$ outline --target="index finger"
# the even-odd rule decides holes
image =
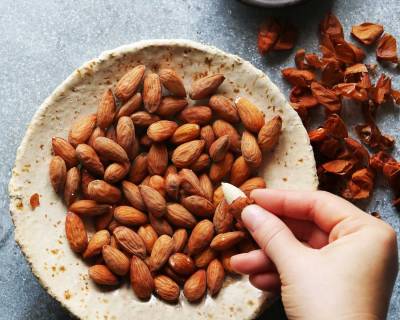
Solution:
[[[302,220],[313,221],[319,228],[328,233],[332,230],[333,227],[346,218],[363,213],[361,210],[349,202],[341,198],[327,192],[321,191],[294,191],[267,189],[257,189],[252,191],[251,197],[259,205],[274,214],[278,216]]]

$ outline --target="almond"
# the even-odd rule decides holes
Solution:
[[[103,214],[96,216],[94,220],[95,230],[97,231],[105,229],[109,229],[108,228],[110,224],[113,219],[113,209],[110,205],[110,208]]]
[[[210,295],[213,296],[217,294],[220,290],[222,287],[225,276],[225,272],[223,267],[221,263],[218,259],[213,259],[210,263],[207,268],[207,285]]]
[[[140,185],[139,188],[143,201],[144,202],[149,213],[150,213],[157,218],[161,217],[165,214],[166,210],[166,202],[164,197],[156,190],[148,186],[142,185]]]
[[[176,174],[177,172],[177,168],[172,164],[168,166],[164,176],[165,178],[168,174],[172,173]]]
[[[201,220],[195,227],[192,231],[188,241],[188,250],[190,255],[195,255],[203,250],[208,247],[214,235],[214,227],[211,221],[207,220]]]
[[[71,145],[76,146],[79,144],[84,143],[89,139],[96,125],[96,115],[85,115],[87,116],[82,116],[79,118],[73,123],[69,132],[68,139]]]
[[[109,127],[112,123],[114,119],[116,107],[114,97],[112,92],[111,89],[107,89],[109,90],[106,90],[101,99],[97,109],[97,126],[101,128],[101,129],[105,129]]]
[[[116,187],[102,180],[94,180],[88,184],[88,193],[91,200],[94,200],[100,203],[104,203],[111,204],[117,203],[121,198],[121,194],[120,190]]]
[[[92,237],[88,243],[87,247],[83,254],[83,258],[87,259],[96,255],[100,254],[104,245],[108,245],[110,242],[110,233],[106,230],[100,230],[95,233]]]
[[[140,142],[139,138],[135,136],[135,138],[130,149],[127,154],[130,160],[132,160],[136,158],[139,154],[141,152],[140,148],[141,150]]]
[[[179,168],[185,168],[191,165],[200,155],[204,149],[205,143],[203,140],[192,140],[194,141],[187,142],[180,145],[173,151],[172,156],[172,162]]]
[[[155,122],[160,120],[160,117],[156,115],[143,111],[140,111],[136,112],[131,115],[131,119],[134,125],[137,126],[142,127],[146,127],[150,125]]]
[[[66,180],[64,190],[64,200],[67,206],[68,206],[77,200],[79,191],[80,183],[80,173],[78,168],[77,167],[73,167],[67,171]]]
[[[182,253],[176,253],[172,255],[169,258],[168,262],[173,271],[180,275],[187,276],[189,276],[194,273],[195,269],[196,269],[193,260],[188,256]]]
[[[86,144],[79,144],[76,149],[76,153],[78,158],[81,163],[88,171],[94,175],[99,176],[103,176],[104,174],[104,167],[99,158],[95,150],[90,146]]]
[[[119,206],[114,209],[114,217],[117,221],[123,225],[130,226],[139,226],[144,224],[148,222],[148,220],[147,215],[146,215],[142,212],[132,207],[128,206]]]
[[[184,287],[184,294],[186,298],[189,302],[194,302],[200,300],[204,295],[206,291],[206,272],[203,270],[199,270],[196,272],[185,282]]]
[[[182,286],[183,286],[186,280],[185,277],[179,275],[174,272],[170,266],[166,264],[162,270],[164,274],[172,279],[177,283]]]
[[[197,255],[196,255],[194,259],[195,265],[198,268],[206,268],[209,264],[210,262],[216,258],[217,254],[214,250],[208,247],[208,248],[203,251]]]
[[[108,160],[117,162],[121,163],[128,162],[129,160],[126,151],[118,144],[112,140],[108,138],[104,137],[98,137],[95,141],[93,146],[97,153],[102,157],[103,157]]]
[[[166,218],[171,224],[177,227],[186,228],[192,229],[197,223],[196,218],[185,208],[181,205],[176,203],[171,203],[167,205],[167,209]]]
[[[151,225],[144,225],[146,226],[141,226],[138,230],[138,235],[142,238],[146,248],[148,254],[151,254],[152,249],[156,240],[158,239],[158,235],[154,229]]]
[[[266,184],[264,179],[261,177],[256,177],[246,180],[240,187],[240,189],[248,196],[249,196],[251,191],[255,189],[261,189],[266,188]]]
[[[210,201],[214,200],[213,199],[213,195],[214,189],[211,181],[207,174],[202,174],[199,178],[200,186],[203,191],[204,197]]]
[[[126,227],[122,226],[118,226],[112,231],[118,243],[121,247],[125,251],[129,254],[137,256],[143,259],[146,257],[146,248],[144,243],[141,237],[137,233],[130,229]]]
[[[140,153],[134,160],[130,168],[129,176],[129,180],[134,183],[137,184],[141,183],[143,179],[147,176],[148,172],[147,164],[148,164],[147,158],[147,154],[145,153]]]
[[[141,211],[145,211],[146,209],[141,195],[138,187],[134,184],[128,181],[123,181],[122,184],[122,190],[125,197],[133,207]]]
[[[185,97],[186,93],[183,82],[181,78],[176,72],[176,70],[164,68],[166,69],[161,69],[159,72],[159,76],[162,84],[166,89],[174,95],[180,97]]]
[[[119,246],[117,241],[114,235],[112,235],[111,238],[110,242],[110,246],[114,248],[119,249]]]
[[[161,194],[164,199],[166,195],[165,186],[165,180],[162,176],[158,175],[154,175],[149,178],[148,186],[156,190]]]
[[[149,263],[151,272],[152,271],[156,271],[162,268],[162,267],[168,260],[173,251],[174,247],[174,245],[173,241],[171,237],[167,235],[161,235],[156,241],[152,249],[150,258]]]
[[[230,147],[230,140],[229,135],[224,135],[215,140],[210,147],[209,152],[211,158],[216,162],[223,160]]]
[[[221,251],[226,250],[232,247],[245,237],[245,236],[244,232],[240,231],[230,231],[232,232],[221,233],[216,236],[215,236],[210,245],[211,248],[215,250]]]
[[[52,147],[53,151],[56,156],[60,156],[65,162],[67,168],[75,167],[78,163],[78,159],[75,152],[75,148],[68,142],[64,139],[57,137],[53,137],[52,140]]]
[[[193,82],[191,86],[190,97],[191,99],[195,100],[199,100],[204,99],[215,93],[218,88],[224,80],[226,78],[221,74],[213,74],[215,75],[210,75],[199,79]]]
[[[89,216],[102,215],[110,211],[111,210],[111,206],[107,204],[100,204],[93,200],[78,200],[69,206],[69,211],[71,211],[77,214],[84,216]]]
[[[239,249],[241,253],[246,253],[255,250],[259,249],[258,245],[255,244],[251,239],[245,238],[239,244]]]
[[[187,100],[184,98],[179,98],[167,96],[167,97],[162,98],[161,103],[158,109],[157,110],[157,114],[163,117],[169,117],[174,115],[183,110],[188,104]]]
[[[213,195],[213,202],[214,206],[218,205],[224,198],[224,194],[221,186],[220,186],[216,188]]]
[[[280,133],[282,128],[282,120],[280,116],[276,116],[273,118],[264,124],[264,125],[260,130],[258,134],[258,140],[257,140],[260,147],[263,152],[268,152],[272,150],[277,144],[279,140]]]
[[[155,175],[163,175],[168,165],[168,152],[165,144],[157,143],[153,143],[150,148],[147,158],[148,166],[148,170],[150,174]]]
[[[181,202],[184,207],[192,213],[199,217],[206,218],[210,217],[213,215],[215,208],[212,202],[211,202],[205,198],[197,195],[193,195],[181,199]]]
[[[161,120],[156,122],[155,122],[149,126],[147,130],[147,134],[151,140],[157,142],[161,142],[169,139],[174,133],[178,126],[176,122],[167,120]]]
[[[118,284],[118,278],[104,265],[94,265],[90,267],[89,268],[89,276],[96,284],[101,285],[113,286]]]
[[[171,142],[175,144],[181,144],[195,139],[199,136],[200,132],[200,126],[197,124],[187,123],[189,124],[184,124],[178,127],[175,131],[171,138]]]
[[[122,252],[116,248],[113,247],[109,245],[104,245],[102,249],[102,255],[107,266],[113,273],[117,275],[122,276],[128,273],[130,266],[130,261],[128,257]]]
[[[108,230],[111,232],[115,232],[114,231],[117,227],[121,226],[119,222],[118,222],[113,218],[109,224],[108,226]],[[116,238],[115,235],[114,238]]]
[[[254,133],[258,133],[264,124],[264,115],[262,111],[248,100],[245,98],[241,97],[236,100],[237,111],[238,110],[240,118],[245,128],[250,131]]]
[[[86,248],[88,244],[87,234],[86,231],[85,226],[82,220],[79,216],[72,212],[68,212],[66,216],[65,225],[65,229],[66,237],[68,241],[69,245],[74,252],[79,253],[83,252]]]
[[[249,178],[251,174],[251,170],[244,158],[243,156],[239,156],[234,162],[231,169],[230,182],[232,184],[236,186],[240,186],[243,183]]]
[[[194,106],[190,107],[187,107],[180,113],[179,118],[184,121],[188,123],[196,124],[201,125],[205,125],[209,123],[212,117],[212,111],[209,107],[205,106]]]
[[[143,101],[145,109],[150,113],[156,112],[160,104],[162,96],[161,85],[160,79],[158,75],[154,73],[151,73],[145,76],[143,87]]]
[[[130,98],[136,91],[143,77],[145,70],[145,65],[138,65],[123,75],[116,85],[115,90],[115,94],[117,98],[124,101]]]
[[[234,274],[236,274],[235,270],[231,267],[231,257],[234,255],[238,254],[238,252],[236,249],[232,248],[221,252],[221,261],[224,268],[226,272]]]
[[[175,200],[177,200],[179,196],[180,186],[181,179],[178,174],[174,173],[171,173],[167,175],[165,181],[165,188],[167,195],[171,198]]]
[[[131,260],[130,275],[130,279],[132,288],[134,292],[139,299],[146,300],[150,299],[152,293],[154,289],[154,281],[151,274],[149,269],[145,263],[140,258],[133,256]]]
[[[231,100],[227,98],[222,95],[214,95],[210,98],[209,102],[209,105],[211,108],[218,116],[220,118],[231,123],[238,123],[240,119],[239,120],[239,115],[236,107],[232,102]]]
[[[133,144],[135,140],[135,130],[134,125],[130,117],[127,116],[119,117],[116,128],[116,133],[117,143],[125,150],[127,154],[131,151]]]
[[[213,162],[210,168],[209,176],[212,182],[217,183],[219,183],[230,171],[233,164],[234,158],[232,154],[231,153],[227,153],[224,158],[224,159],[218,162]]]
[[[183,251],[187,243],[188,238],[188,234],[186,230],[184,229],[179,229],[175,231],[172,237],[174,242],[174,248],[173,253],[179,252]]]
[[[115,162],[107,166],[107,167],[104,173],[104,180],[109,183],[116,183],[120,181],[125,178],[125,176],[129,173],[130,167],[130,166],[129,162],[123,163],[119,163]]]
[[[244,159],[249,166],[253,168],[257,168],[261,165],[262,159],[262,154],[257,142],[256,138],[249,132],[245,131],[242,136],[241,145],[242,154]]]
[[[180,293],[180,289],[177,283],[172,280],[171,278],[164,275],[159,275],[154,278],[155,292],[160,298],[168,302],[175,302],[178,300]]]
[[[140,139],[139,141],[140,145],[144,146],[142,147],[148,148],[153,144],[153,140],[151,140],[149,136],[146,134],[144,134]]]
[[[229,123],[223,120],[217,120],[213,122],[212,128],[214,133],[217,137],[221,137],[225,135],[228,135],[230,140],[230,149],[234,152],[239,153],[241,150],[240,136],[235,128]]]
[[[209,125],[202,127],[200,131],[200,135],[201,139],[205,141],[206,143],[205,149],[208,150],[213,142],[215,141],[215,135],[213,129],[210,125]]]
[[[115,127],[112,125],[106,130],[105,137],[115,142],[117,142]],[[93,148],[94,146],[94,141],[93,143]]]
[[[126,116],[130,116],[140,108],[142,103],[142,97],[140,92],[139,92],[135,94],[119,108],[116,114],[115,118],[118,119],[121,117]]]
[[[105,135],[105,131],[99,127],[96,127],[93,131],[89,139],[88,138],[87,144],[93,148],[94,142],[96,138],[100,137],[104,137]]]
[[[162,218],[157,218],[155,217],[151,214],[149,214],[149,217],[150,223],[154,229],[157,233],[160,236],[165,234],[171,236],[172,236],[173,232],[173,230],[172,228],[166,220]]]
[[[50,181],[55,192],[58,193],[63,191],[66,180],[67,173],[65,161],[59,156],[53,156],[50,162],[49,169],[49,171]]]
[[[198,157],[196,161],[191,164],[190,169],[194,171],[195,172],[199,172],[203,171],[209,167],[211,160],[210,162],[210,157],[208,154],[204,153]]]
[[[221,233],[225,233],[232,230],[233,224],[233,217],[230,213],[229,210],[229,206],[225,200],[222,200],[218,205],[215,210],[215,213],[213,217],[213,222],[215,229],[218,234]]]
[[[87,199],[89,198],[88,190],[88,186],[91,181],[95,180],[95,179],[84,167],[81,171],[81,190],[84,198]]]
[[[192,170],[188,169],[182,169],[179,173],[180,179],[181,177],[181,182],[180,186],[183,191],[184,191],[186,195],[195,195],[204,196],[204,194],[203,190],[200,185],[200,182],[197,176]]]

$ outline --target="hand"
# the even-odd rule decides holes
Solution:
[[[243,222],[261,249],[237,255],[231,258],[231,266],[239,272],[250,275],[249,279],[254,286],[262,290],[273,291],[280,291],[288,319],[385,319],[393,286],[398,269],[398,252],[395,232],[388,224],[365,213],[350,203],[329,193],[320,191],[310,192],[281,191],[269,189],[262,189],[252,191],[251,196],[257,204],[246,207],[242,213]]]

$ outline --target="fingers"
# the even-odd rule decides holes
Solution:
[[[349,202],[345,200],[326,192],[320,191],[290,191],[267,189],[258,189],[252,191],[251,196],[257,204],[276,215],[289,218],[312,221],[324,232],[329,233],[335,225],[346,218],[363,212]]]
[[[273,273],[269,272],[270,273],[266,273],[254,274],[249,276],[249,280],[253,286],[261,290],[275,292],[280,290],[281,284],[279,276],[277,273]]]
[[[273,263],[265,254],[261,249],[239,254],[231,257],[231,265],[234,270],[240,273],[245,274],[263,273],[267,272],[276,271],[275,265]]]

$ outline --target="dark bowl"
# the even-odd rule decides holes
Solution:
[[[301,2],[305,0],[240,0],[243,2],[252,5],[267,7],[281,7],[293,5]]]

